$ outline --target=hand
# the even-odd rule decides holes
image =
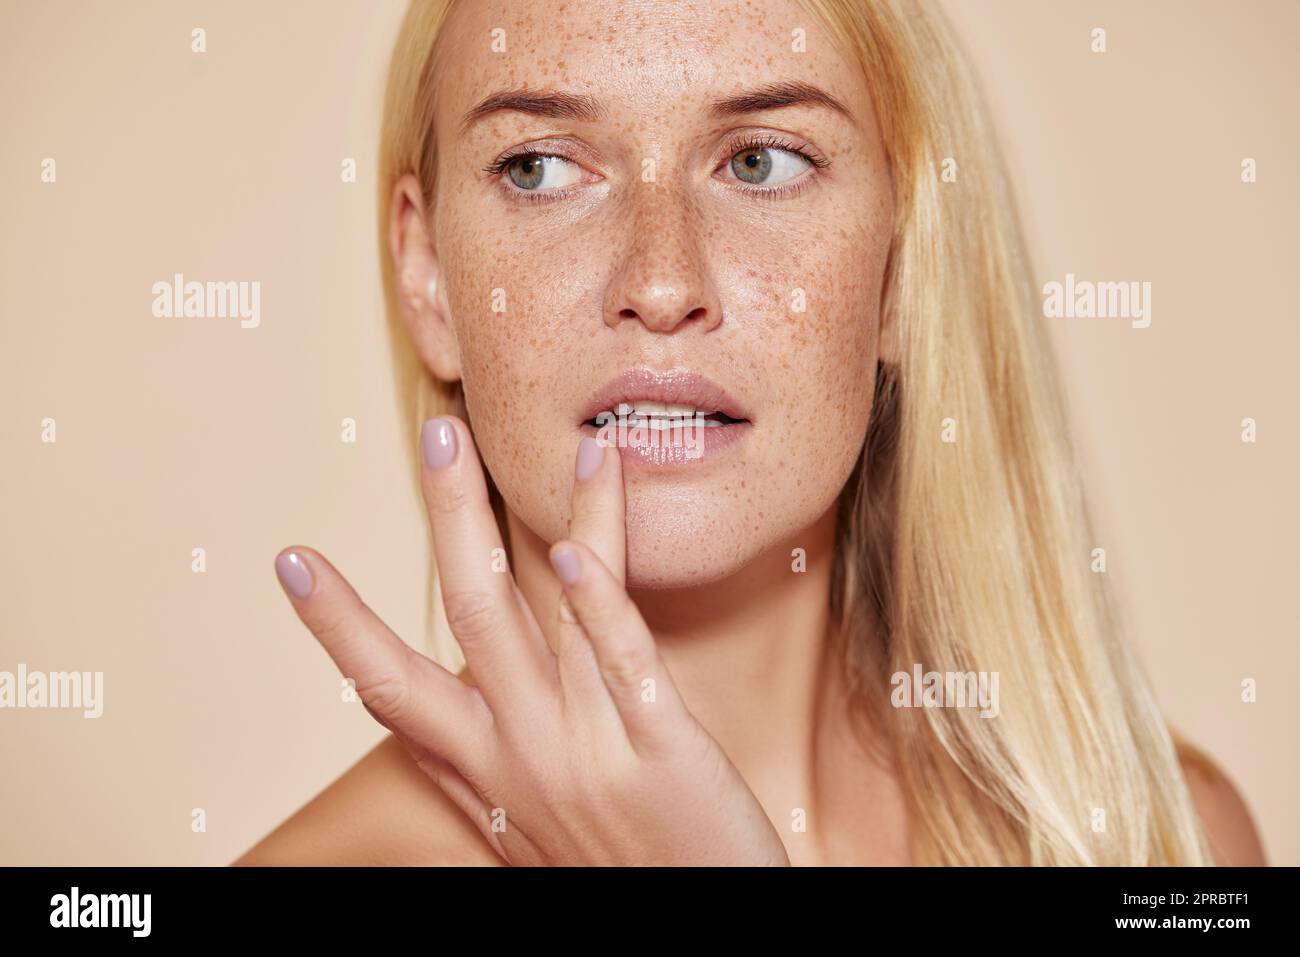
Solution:
[[[502,544],[470,433],[460,420],[445,418],[426,422],[422,438],[425,461],[422,488],[431,521],[444,608],[476,685],[471,685],[413,650],[384,625],[326,559],[305,548],[286,550],[275,561],[294,609],[346,677],[352,678],[365,708],[401,741],[418,764],[474,823],[507,863],[523,865],[789,865],[785,848],[759,803],[721,748],[687,709],[656,649],[652,635],[625,589],[625,507],[620,455],[589,440],[580,445],[569,539],[552,545],[549,558],[556,573],[555,612],[535,615],[509,573],[492,570],[492,555]]]

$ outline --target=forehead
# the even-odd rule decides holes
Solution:
[[[528,4],[501,0],[458,0],[441,34],[435,106],[440,122],[456,124],[486,96],[504,89],[549,88],[596,97],[610,108],[610,117],[670,121],[684,117],[682,110],[740,89],[778,81],[798,81],[824,89],[865,121],[871,120],[865,80],[830,38],[819,19],[794,0],[535,0]]]

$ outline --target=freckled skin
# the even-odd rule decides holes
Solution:
[[[887,164],[864,78],[834,47],[815,18],[791,1],[519,3],[478,0],[457,6],[445,28],[441,84],[435,101],[438,166],[431,227],[451,314],[468,409],[480,451],[515,520],[548,543],[566,535],[579,411],[602,384],[629,368],[690,369],[718,382],[748,409],[754,429],[740,445],[688,472],[653,475],[627,470],[628,582],[636,588],[678,588],[725,578],[824,519],[849,476],[866,433],[879,348],[880,298],[893,212]],[[802,190],[765,198],[726,172],[744,132],[811,145],[830,165],[801,171]],[[512,196],[484,169],[507,151],[541,140],[576,162],[582,180],[558,199],[529,205]],[[498,111],[459,135],[460,117],[490,93],[518,87],[549,88],[598,97],[608,114],[593,122]],[[717,120],[705,108],[715,98],[777,80],[799,80],[824,88],[851,109],[853,121],[821,106],[801,105]],[[791,51],[791,30],[807,30],[807,53]],[[490,30],[504,27],[507,51],[492,53]],[[504,290],[505,312],[493,312],[493,289]],[[641,178],[645,158],[654,159],[654,182]],[[804,290],[807,311],[793,311],[796,290]]]

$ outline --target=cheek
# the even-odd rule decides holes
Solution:
[[[808,484],[842,483],[853,465],[865,434],[871,406],[878,349],[880,282],[884,261],[862,235],[828,228],[823,241],[811,241],[807,247],[822,252],[816,257],[806,253],[792,258],[792,267],[803,284],[799,287],[805,311],[791,311],[774,335],[779,361],[773,381],[780,385],[779,406],[787,428],[790,469]],[[836,488],[821,489],[821,499],[839,492]]]
[[[538,253],[536,246],[520,247],[507,225],[486,233],[462,226],[444,267],[447,271],[448,295],[461,356],[462,383],[479,453],[508,506],[547,541],[562,537],[566,532],[573,461],[579,437],[564,400],[571,371],[581,366],[585,340],[573,317],[591,315],[590,291],[574,278],[599,274],[590,268],[590,254],[562,243]]]
[[[786,472],[805,479],[826,472],[828,463],[849,463],[835,475],[850,468],[865,434],[871,403],[878,350],[881,286],[887,247],[866,223],[852,226],[828,225],[809,227],[797,247],[765,258],[772,264],[761,270],[748,269],[734,274],[731,299],[738,304],[737,313],[768,317],[749,331],[755,376],[769,388],[763,398],[766,422],[781,434],[763,445],[783,455]]]

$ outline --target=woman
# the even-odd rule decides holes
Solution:
[[[393,636],[324,558],[306,547],[287,548],[275,562],[290,602],[392,737],[250,852],[239,863],[1112,864],[1262,863],[1260,845],[1241,799],[1212,764],[1174,741],[1108,613],[1066,430],[1062,400],[1009,189],[970,70],[935,10],[902,0],[771,0],[758,9],[740,2],[511,4],[415,1],[392,58],[381,149],[381,224],[400,402],[414,417],[444,613],[468,666],[455,676]]]

